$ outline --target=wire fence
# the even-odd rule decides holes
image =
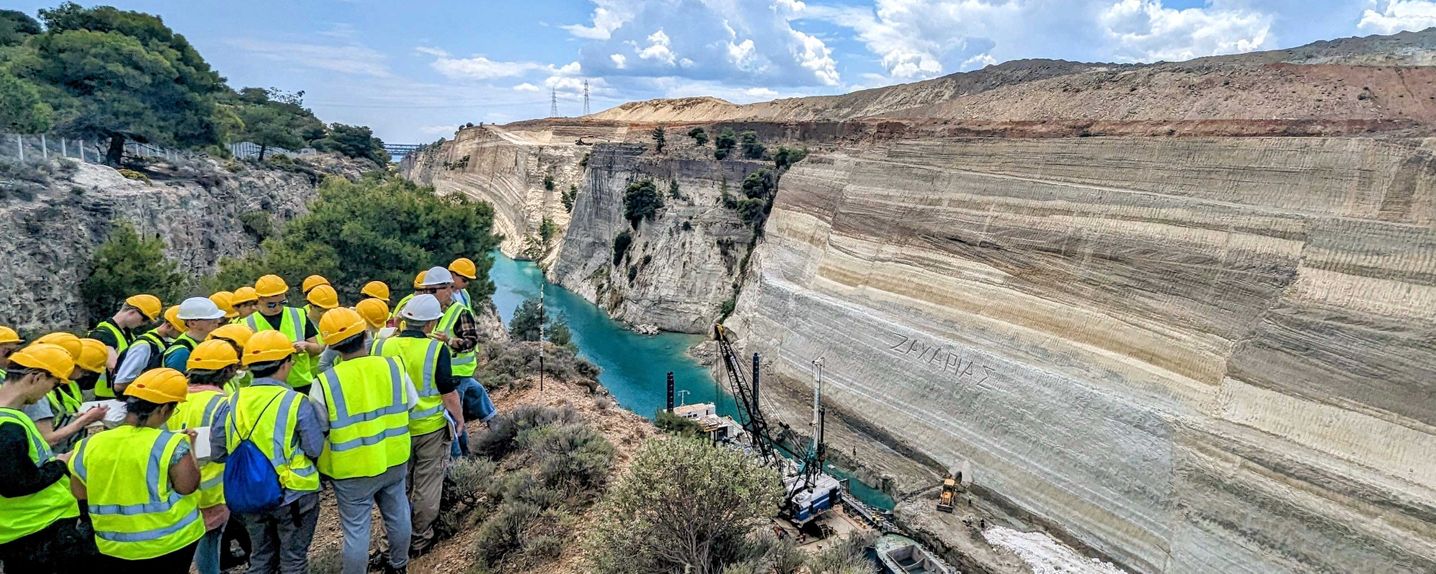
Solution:
[[[64,157],[91,163],[104,163],[109,144],[108,139],[88,138],[70,138],[49,134],[17,134],[0,132],[0,159],[20,162],[45,160]],[[204,153],[187,150],[177,150],[128,140],[124,145],[125,157],[140,157],[172,160],[208,157]],[[253,142],[238,142],[227,146],[234,158],[241,159],[254,159],[258,157],[261,147]],[[305,156],[319,153],[314,148],[304,148],[296,151],[269,146],[265,151],[266,156],[281,154],[291,156]]]

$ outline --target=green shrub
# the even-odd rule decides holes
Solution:
[[[488,362],[477,369],[475,376],[486,388],[524,388],[539,372],[539,359],[538,344],[533,342],[517,342],[506,344],[491,344],[486,349]],[[599,369],[591,363],[577,356],[572,345],[557,346],[556,335],[551,331],[548,335],[552,344],[547,347],[544,365],[546,376],[595,388]]]
[[[690,130],[687,135],[693,138],[697,146],[705,146],[708,141],[708,135],[706,131],[703,127],[695,127]]]
[[[633,239],[632,234],[627,230],[624,231],[615,236],[613,246],[613,265],[617,266],[626,254],[630,247]]]
[[[537,460],[536,478],[545,485],[567,491],[597,489],[606,483],[615,452],[613,446],[601,435],[586,424],[567,424],[536,427],[521,431],[516,437],[517,444]]]
[[[782,170],[805,159],[808,153],[806,148],[799,149],[780,146],[774,156],[775,165],[777,169]]]
[[[715,159],[722,160],[726,158],[737,144],[737,138],[733,130],[725,127],[718,135],[714,141],[715,149]]]
[[[739,136],[741,144],[741,149],[745,158],[750,159],[760,159],[764,156],[766,149],[763,144],[759,143],[756,133],[752,131],[745,131]]]
[[[157,237],[142,238],[128,221],[116,221],[111,229],[109,237],[94,252],[91,258],[89,274],[80,283],[81,298],[92,321],[108,317],[119,309],[124,299],[134,294],[149,293],[158,296],[167,305],[175,303],[182,290],[183,277],[177,272],[174,264],[164,257],[164,243]]]
[[[662,154],[666,143],[666,131],[663,125],[658,125],[652,132],[652,136],[654,140],[656,153]]]
[[[546,191],[552,192],[555,188],[555,181],[552,174],[545,174],[543,181],[543,186]]]
[[[559,408],[524,405],[510,412],[503,412],[493,419],[488,432],[477,435],[471,442],[471,449],[474,453],[494,459],[502,458],[515,449],[515,439],[521,431],[547,425],[575,423],[580,420],[578,413],[570,407]]]
[[[636,229],[641,221],[645,219],[651,220],[655,218],[658,210],[664,206],[663,200],[652,180],[645,180],[629,184],[625,191],[623,202],[625,219],[629,221],[632,227]]]
[[[566,211],[571,213],[575,203],[578,192],[576,185],[570,185],[567,191],[562,194],[561,199]]]
[[[701,428],[696,421],[671,413],[666,410],[660,409],[655,418],[655,426],[662,431],[683,436],[695,437],[702,434]]]
[[[251,211],[240,214],[239,219],[243,226],[244,231],[249,234],[258,241],[262,241],[272,236],[274,228],[271,216],[267,213],[262,211]]]
[[[148,184],[152,183],[151,179],[147,174],[134,170],[126,168],[122,168],[117,170],[120,175],[128,179],[138,181],[142,181]]]

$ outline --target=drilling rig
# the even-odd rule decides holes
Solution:
[[[727,330],[720,323],[714,327],[714,337],[718,344],[731,392],[741,412],[743,428],[748,434],[753,452],[763,463],[779,471],[785,490],[783,516],[800,529],[833,508],[842,499],[843,489],[841,482],[824,472],[825,447],[823,440],[824,411],[821,405],[821,387],[822,363],[820,359],[813,362],[815,380],[811,428],[812,438],[808,449],[794,460],[782,456],[777,450],[779,444],[772,435],[770,426],[759,405],[759,368],[758,355],[754,355],[751,386],[745,378],[740,360],[727,337]]]

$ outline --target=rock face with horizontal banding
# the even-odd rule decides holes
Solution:
[[[767,403],[783,420],[801,425],[809,361],[824,356],[827,397],[843,415],[835,450],[861,446],[906,489],[928,484],[933,477],[898,459],[918,460],[941,469],[969,461],[978,485],[1058,530],[1140,572],[1428,572],[1436,570],[1436,218],[1436,160],[1429,140],[1392,138],[1073,138],[906,141],[816,155],[789,171],[743,287],[732,325],[747,350],[763,351],[780,382]]]

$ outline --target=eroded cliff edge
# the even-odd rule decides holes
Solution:
[[[730,322],[749,349],[763,352],[789,392],[769,393],[781,420],[802,420],[809,361],[820,356],[827,362],[828,397],[854,426],[880,432],[842,431],[836,449],[865,446],[862,455],[908,484],[930,481],[902,458],[950,468],[968,460],[977,485],[1134,569],[1146,572],[1423,572],[1436,567],[1436,333],[1436,164],[1430,139],[1306,138],[1203,139],[1085,138],[1037,140],[908,141],[811,157],[787,174]]]

